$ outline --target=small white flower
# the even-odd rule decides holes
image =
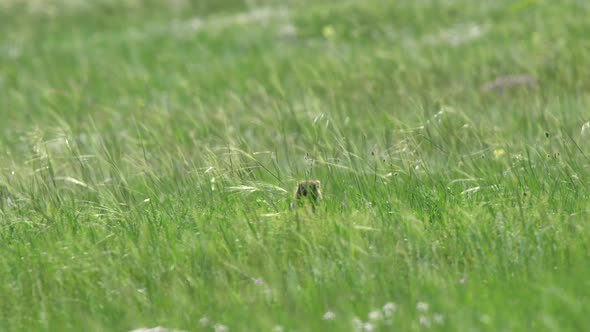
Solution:
[[[428,311],[429,306],[428,303],[424,302],[418,302],[416,306],[416,309],[419,311]]]
[[[363,323],[358,317],[354,317],[352,320],[352,324],[353,324],[354,331],[360,331],[362,330],[364,325]]]
[[[284,330],[284,328],[282,326],[278,325],[277,325],[273,327],[272,331],[275,332],[283,332]]]
[[[397,308],[396,304],[392,302],[389,302],[385,304],[382,309],[383,313],[386,318],[390,318],[397,309]]]
[[[199,320],[199,324],[203,327],[209,326],[211,322],[210,323],[210,319],[206,316],[205,316],[200,319]]]
[[[185,331],[174,329],[170,329],[165,327],[159,326],[155,326],[157,327],[149,328],[140,328],[129,331],[130,332],[185,332]]]
[[[435,313],[433,316],[433,321],[437,324],[442,325],[444,322],[444,317],[443,315],[439,313]]]
[[[326,320],[334,320],[336,316],[332,311],[328,311],[323,315],[323,319]]]
[[[384,312],[388,312],[392,313],[396,311],[397,309],[397,308],[396,304],[392,302],[388,302],[383,306],[383,310]]]
[[[363,331],[370,332],[374,330],[375,329],[374,325],[369,322],[367,322],[363,324]]]
[[[587,122],[583,124],[581,131],[581,136],[584,137],[588,136],[589,133],[590,135],[590,122]]]
[[[368,319],[371,321],[377,321],[382,319],[383,317],[383,316],[382,312],[378,310],[376,310],[369,312],[368,317]]]
[[[215,332],[225,332],[229,331],[228,327],[222,324],[218,323],[216,323],[213,328]]]
[[[430,327],[430,319],[427,317],[423,315],[422,314],[419,318],[419,324],[423,326]]]

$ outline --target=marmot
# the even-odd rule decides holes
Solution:
[[[295,202],[298,203],[303,197],[307,197],[314,205],[318,203],[322,198],[321,188],[321,184],[319,180],[306,180],[300,182],[297,186],[294,196]]]

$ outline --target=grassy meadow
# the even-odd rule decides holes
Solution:
[[[0,0],[0,331],[124,331],[157,326],[185,331],[582,331],[590,326],[590,123],[590,50],[590,1],[330,0],[159,0]],[[305,179],[321,180],[323,199],[313,211],[308,201],[291,210],[296,183]]]

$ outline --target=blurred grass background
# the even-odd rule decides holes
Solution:
[[[590,66],[589,5],[584,1],[341,1],[96,1],[2,0],[0,4],[0,231],[2,242],[0,260],[0,330],[66,330],[117,331],[157,325],[186,330],[371,330],[567,330],[584,331],[589,294],[588,139],[580,129],[588,119]],[[305,208],[288,210],[296,180],[321,179],[325,198],[316,214]],[[527,84],[489,84],[512,74],[527,78]],[[388,303],[396,303],[395,313],[382,308]]]

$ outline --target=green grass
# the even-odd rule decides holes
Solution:
[[[584,1],[395,1],[377,0],[355,1],[146,1],[2,0],[0,4],[0,207],[0,331],[124,331],[157,325],[189,331],[213,331],[218,323],[235,331],[313,331],[353,331],[355,317],[364,323],[387,303],[397,304],[392,316],[370,321],[377,331],[584,331],[590,324],[590,200],[590,138],[579,133],[590,114],[590,41],[590,6]],[[297,180],[320,179],[325,197],[314,213],[308,206],[289,209]],[[525,73],[536,80],[536,87],[517,86],[500,93],[482,91],[481,87],[499,76]]]

